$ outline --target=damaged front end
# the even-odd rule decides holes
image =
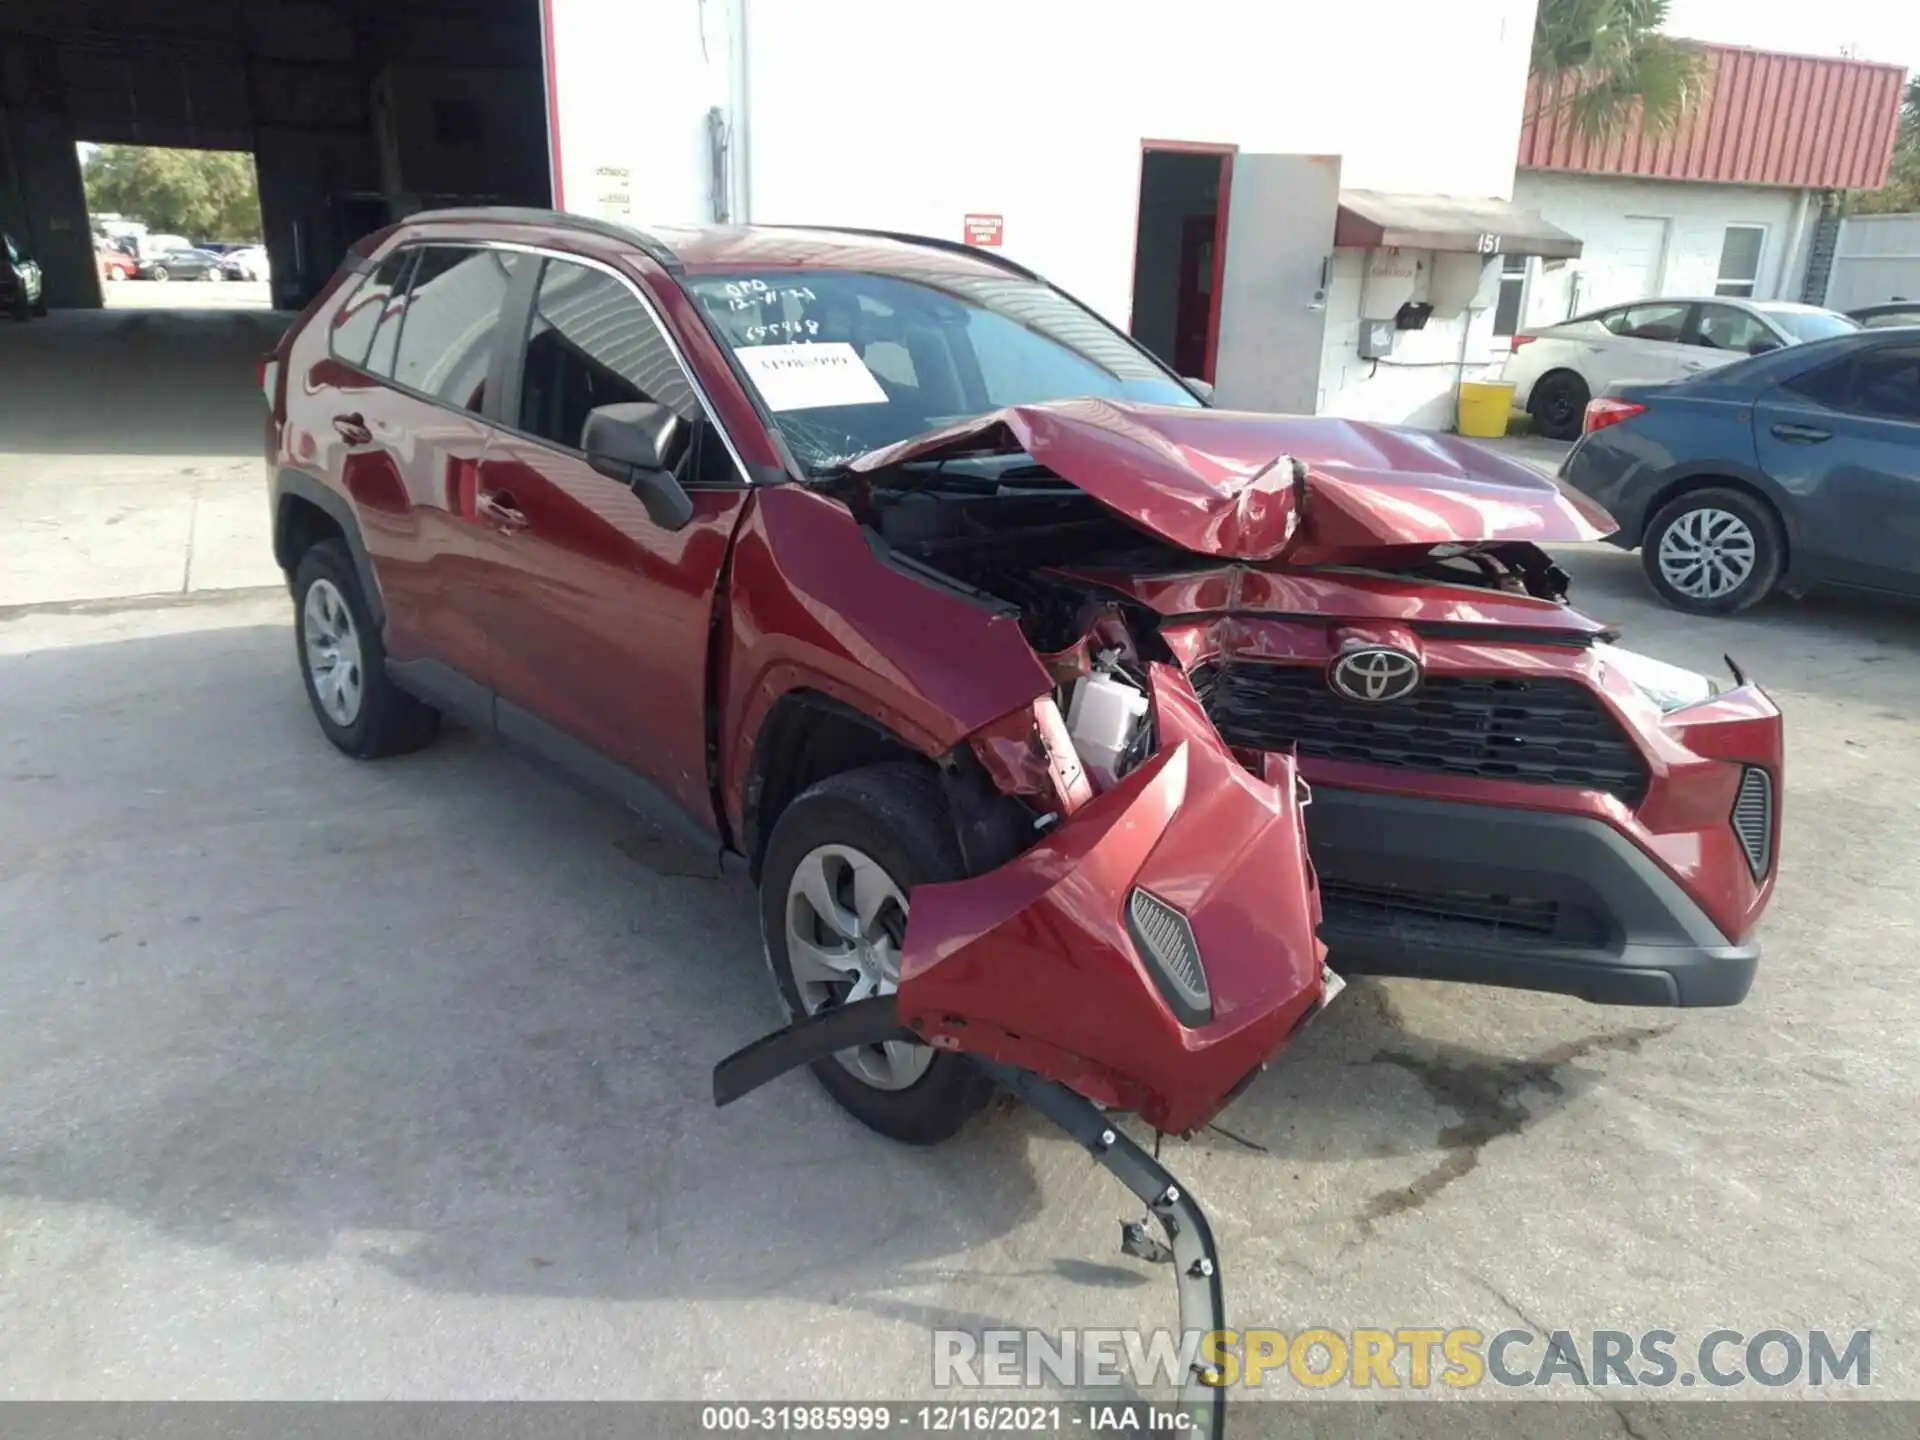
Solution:
[[[1209,713],[1210,661],[1258,655],[1275,618],[1338,610],[1364,618],[1347,639],[1390,644],[1409,625],[1460,621],[1583,634],[1600,628],[1564,610],[1565,577],[1536,542],[1601,537],[1608,517],[1532,473],[1453,439],[1353,424],[1091,400],[1007,409],[858,458],[819,483],[852,514],[879,562],[1016,623],[1051,687],[973,733],[942,761],[968,878],[914,889],[896,995],[804,1020],[722,1063],[715,1097],[724,1104],[783,1071],[854,1045],[907,1037],[969,1057],[1057,1121],[1148,1204],[1179,1258],[1189,1327],[1222,1325],[1212,1243],[1193,1201],[1101,1116],[1130,1110],[1159,1132],[1188,1135],[1206,1125],[1339,990],[1318,934],[1322,907],[1303,820],[1310,798],[1290,746],[1230,744]],[[1196,1403],[1219,1407],[1196,1374]]]

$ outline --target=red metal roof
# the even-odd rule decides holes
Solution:
[[[1885,183],[1906,76],[1901,67],[1848,59],[1805,57],[1706,43],[1708,73],[1704,95],[1690,118],[1667,137],[1649,137],[1632,125],[1598,143],[1572,134],[1565,114],[1537,79],[1530,83],[1518,163],[1523,168],[1674,179],[1821,188],[1879,188]]]

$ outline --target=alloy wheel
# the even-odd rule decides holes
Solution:
[[[315,579],[307,591],[303,606],[303,636],[310,679],[321,708],[339,727],[351,726],[359,714],[364,695],[364,676],[361,646],[350,609],[338,588],[329,579]]]
[[[796,989],[807,1013],[897,992],[908,906],[901,888],[874,859],[853,847],[833,844],[818,846],[801,859],[789,883],[786,907],[786,954]],[[880,1090],[903,1090],[922,1078],[935,1055],[930,1048],[901,1040],[839,1052],[835,1059],[864,1083]]]
[[[1735,592],[1752,577],[1757,561],[1757,544],[1753,531],[1743,519],[1728,511],[1709,506],[1682,513],[1665,531],[1658,544],[1657,558],[1662,576],[1679,593],[1698,600],[1720,599]]]

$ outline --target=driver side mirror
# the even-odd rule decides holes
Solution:
[[[1201,399],[1204,403],[1211,404],[1214,388],[1210,382],[1196,377],[1182,377],[1183,384]]]
[[[667,464],[682,427],[681,419],[668,406],[653,402],[628,402],[601,406],[590,411],[583,426],[581,446],[592,469],[631,488],[655,524],[672,532],[682,529],[692,520],[692,501]]]
[[[1752,341],[1747,348],[1747,355],[1754,356],[1767,353],[1783,347],[1777,338],[1770,336],[1765,336]]]

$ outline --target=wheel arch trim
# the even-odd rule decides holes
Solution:
[[[284,466],[275,473],[273,485],[273,547],[276,561],[290,578],[299,558],[290,553],[290,500],[298,499],[317,508],[337,525],[348,547],[367,605],[375,623],[384,630],[387,618],[384,599],[354,511],[348,500],[307,473]]]

